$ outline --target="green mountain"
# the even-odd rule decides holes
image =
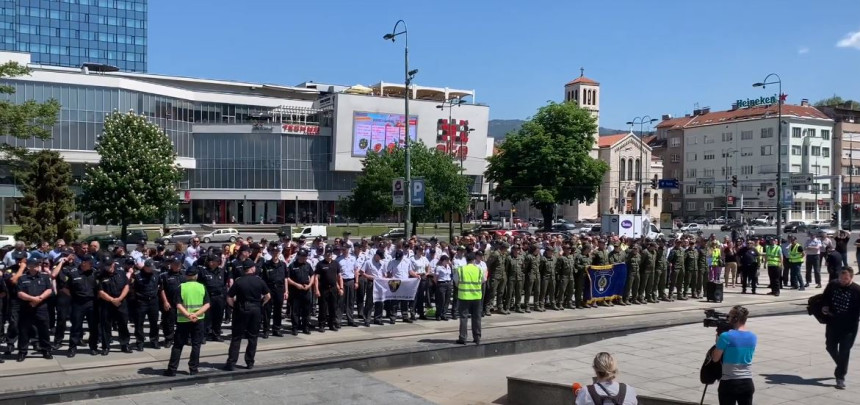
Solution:
[[[488,133],[491,138],[502,139],[510,132],[518,130],[525,121],[517,119],[494,119],[489,121],[488,126]],[[599,127],[599,134],[602,135],[615,134],[628,131]]]

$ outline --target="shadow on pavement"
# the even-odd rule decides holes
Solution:
[[[455,344],[456,340],[457,339],[422,339],[417,342],[423,343],[440,344]]]
[[[761,374],[765,379],[766,384],[775,385],[802,385],[826,387],[833,386],[830,384],[824,384],[820,381],[832,380],[832,378],[817,378],[807,379],[796,375],[780,374]]]

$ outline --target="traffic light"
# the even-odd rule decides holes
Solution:
[[[834,211],[833,213],[832,211],[831,218],[834,222],[835,221],[838,219],[838,213]]]
[[[732,175],[732,178],[731,183],[733,188],[735,188],[738,186],[738,182],[737,175]]]
[[[653,179],[651,181],[651,188],[653,189],[657,189],[658,187],[658,178],[656,174]]]

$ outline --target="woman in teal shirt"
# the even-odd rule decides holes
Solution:
[[[752,332],[746,330],[745,324],[748,317],[748,310],[741,306],[734,306],[728,314],[728,323],[732,326],[732,330],[723,333],[718,337],[716,347],[712,354],[712,361],[722,361],[722,375],[718,395],[720,405],[751,405],[753,401],[753,395],[755,391],[752,376],[751,365],[758,337]]]

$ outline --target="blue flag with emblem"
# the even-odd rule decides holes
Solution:
[[[586,295],[585,299],[589,304],[620,299],[622,296],[627,278],[627,267],[625,263],[618,263],[620,264],[597,266],[589,266],[587,272],[590,288],[586,290]]]

